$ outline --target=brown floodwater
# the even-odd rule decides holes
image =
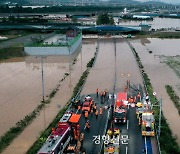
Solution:
[[[41,86],[41,69],[40,58],[33,57],[29,56],[24,58],[14,58],[0,62],[0,103],[0,117],[4,117],[0,119],[0,136],[6,132],[11,127],[15,125],[15,123],[24,117],[28,114],[35,109],[42,99]],[[83,46],[84,51],[80,54],[77,52],[70,56],[66,56],[46,57],[44,60],[43,58],[45,91],[45,96],[49,95],[52,90],[56,87],[59,81],[63,78],[64,74],[69,72],[69,62],[70,62],[79,55],[80,55],[77,60],[81,61],[80,65],[87,63],[86,54],[88,57],[88,52],[85,51],[90,50],[92,44],[89,44],[85,42]],[[80,67],[78,68],[82,69],[81,65]],[[81,60],[82,56],[84,59]]]
[[[132,45],[134,46],[140,57],[143,64],[145,70],[149,76],[151,80],[153,87],[156,92],[159,99],[162,97],[163,102],[162,105],[163,112],[167,121],[168,122],[173,133],[173,134],[177,136],[177,141],[180,146],[180,133],[179,129],[180,117],[176,108],[173,103],[170,99],[166,91],[165,86],[166,84],[172,85],[176,92],[180,97],[180,92],[177,86],[180,82],[179,78],[176,74],[170,67],[165,64],[161,62],[161,58],[160,58],[162,55],[167,56],[173,56],[180,55],[179,39],[147,39],[151,42],[147,44],[142,44],[142,40],[138,40],[132,41]],[[150,51],[154,52],[151,54],[148,52]]]
[[[41,69],[40,63],[35,63],[27,64],[24,60],[22,61],[18,61],[16,62],[14,58],[13,61],[8,60],[10,61],[2,62],[0,64],[0,94],[1,92],[0,99],[0,117],[4,117],[0,119],[1,126],[0,124],[0,135],[1,135],[7,131],[10,127],[14,126],[16,122],[23,118],[23,117],[29,113],[39,104],[42,99],[41,94],[41,76],[40,67]],[[45,95],[48,95],[56,85],[61,78],[63,78],[64,73],[68,71],[68,64],[66,63],[56,63],[52,64],[44,63],[44,67],[45,91]]]
[[[87,80],[81,94],[84,95],[91,94],[95,94],[97,88],[100,90],[98,91],[103,91],[106,89],[110,92],[112,93],[113,89],[114,77],[115,71],[114,64],[115,60],[114,51],[114,46],[111,39],[111,41],[100,41],[98,55],[94,66],[91,70]]]
[[[167,18],[163,18],[155,17],[153,21],[140,21],[136,20],[138,21],[133,20],[135,21],[131,20],[121,20],[119,24],[122,25],[138,25],[142,23],[143,24],[149,24],[152,26],[150,27],[154,29],[169,28],[175,28],[180,27],[180,19]]]
[[[50,124],[55,117],[59,111],[67,102],[71,96],[72,95],[72,91],[79,79],[82,73],[86,68],[86,65],[89,60],[93,57],[95,50],[96,45],[94,41],[92,42],[83,42],[82,49],[82,50],[77,57],[77,61],[76,64],[71,66],[71,75],[68,76],[64,81],[59,84],[61,85],[59,89],[59,90],[53,98],[51,103],[46,106],[45,110],[42,110],[37,118],[19,135],[12,143],[3,153],[7,154],[11,153],[18,154],[25,153],[36,140],[40,133],[41,132]],[[46,79],[46,87],[49,86],[53,87],[51,84],[55,81],[54,88],[58,82],[61,78],[61,77],[57,72],[61,71],[62,68],[57,71],[58,70],[56,65],[52,63],[47,63],[47,65],[50,65],[49,71],[51,71],[51,77],[47,82],[47,76]],[[69,63],[68,65],[63,64],[64,67],[65,65],[64,72],[69,72]],[[36,91],[40,97],[41,93],[41,81],[39,81],[39,83],[37,87],[39,86],[40,91]],[[25,107],[20,109],[22,110],[26,109],[26,105]],[[45,72],[47,72],[47,67],[45,67]],[[30,93],[34,94],[34,90]],[[58,65],[62,66],[58,62],[57,66]],[[57,78],[58,79],[54,81],[54,77],[55,79]],[[38,69],[39,75],[40,77],[40,73]],[[41,100],[41,97],[38,99]],[[66,69],[66,65],[67,67],[68,69]]]

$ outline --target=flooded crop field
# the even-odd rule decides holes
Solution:
[[[160,100],[161,96],[163,101],[162,105],[163,111],[163,112],[168,122],[173,133],[177,138],[177,141],[180,146],[180,136],[179,127],[176,123],[180,123],[180,118],[177,110],[173,103],[170,99],[165,89],[165,85],[169,84],[169,85],[173,86],[174,90],[179,97],[180,95],[179,85],[180,81],[179,77],[175,71],[176,69],[180,69],[178,65],[169,67],[164,61],[164,59],[169,59],[170,57],[174,57],[170,59],[174,61],[179,64],[179,58],[180,53],[179,40],[177,39],[149,39],[149,38],[146,40],[135,40],[131,41],[131,42],[133,46],[136,50],[143,64],[145,70],[149,76],[151,80],[154,90],[157,94],[157,96]]]

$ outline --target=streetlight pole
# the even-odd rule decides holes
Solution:
[[[161,121],[162,107],[162,95],[159,103],[160,112],[159,110],[160,114],[159,115],[159,122],[158,135],[160,138],[161,128]]]
[[[161,125],[162,111],[162,95],[161,98],[159,102],[159,105],[152,105],[152,107],[159,107],[159,118],[158,131],[158,137],[160,137],[161,129]]]
[[[43,58],[46,58],[46,56],[37,56],[36,58],[40,57],[41,59],[41,74],[42,88],[42,101],[43,103],[45,99],[44,98],[44,94],[45,96],[44,91],[44,73],[43,62]]]
[[[44,103],[44,76],[43,63],[43,57],[41,57],[41,66],[42,80],[42,100]]]

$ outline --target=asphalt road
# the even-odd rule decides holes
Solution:
[[[94,113],[89,115],[88,121],[89,119],[90,123],[90,129],[88,132],[85,128],[85,119],[83,115],[80,120],[81,128],[81,132],[84,132],[85,134],[84,147],[86,150],[87,154],[95,154],[100,152],[101,148],[103,142],[102,137],[104,134],[106,129],[105,128],[106,122],[107,124],[108,113],[108,109],[103,109],[103,114],[98,116],[97,120],[96,117]],[[111,101],[107,102],[107,101],[103,104],[101,104],[100,97],[98,100],[95,95],[91,95],[94,101],[96,102],[97,108],[98,110],[101,106],[102,108],[106,105],[108,105],[112,102]],[[98,138],[99,137],[102,139],[98,140]],[[95,139],[97,136],[97,140]]]
[[[111,83],[114,88],[114,90],[110,92],[115,94],[120,91],[123,91],[125,85],[127,80],[131,80],[131,87],[132,87],[128,92],[129,96],[133,95],[137,95],[138,92],[137,89],[140,89],[142,95],[143,94],[142,89],[139,85],[142,85],[142,80],[134,57],[130,49],[126,43],[121,41],[119,42],[115,41],[114,46],[111,46],[111,51],[112,53],[115,57],[115,64],[114,69],[116,70],[114,74],[114,82]],[[136,117],[135,107],[128,106],[127,119],[127,123],[123,124],[117,124],[116,123],[115,128],[120,128],[121,132],[120,143],[120,154],[139,154],[143,153],[144,145],[144,139],[141,135],[140,125],[139,127],[138,122],[138,121]],[[106,127],[106,123],[108,119],[108,115],[111,117],[111,112],[110,110],[110,115],[108,114],[108,110],[103,109],[103,115],[99,115],[97,120],[94,114],[89,116],[90,123],[91,127],[89,131],[85,130],[84,131],[85,124],[85,120],[84,116],[81,117],[80,122],[81,127],[81,131],[85,133],[84,145],[83,146],[86,150],[87,154],[96,154],[100,153],[102,147],[103,149],[103,142],[101,138],[101,143],[97,144],[92,140],[96,137],[99,137],[100,134],[100,138],[104,135],[105,135],[107,130]],[[104,104],[101,104],[100,99],[97,99],[95,94],[90,94],[96,103],[98,107],[103,107],[107,105],[110,105],[115,102],[113,100],[109,100],[109,102],[105,102]],[[109,127],[112,120],[111,118],[108,123],[108,127]],[[99,69],[97,73],[102,73],[100,69]],[[112,42],[113,44],[113,40],[109,40]],[[101,42],[100,44],[100,50],[101,48]],[[104,57],[105,55],[107,53],[104,53]],[[100,61],[96,61],[97,63]]]

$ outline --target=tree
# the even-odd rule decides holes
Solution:
[[[100,14],[98,17],[96,23],[97,21],[97,25],[104,25],[105,24],[114,25],[114,20],[112,14],[111,16],[106,13],[102,13],[104,14]]]
[[[77,18],[76,17],[72,17],[72,21],[73,23],[77,23]]]

